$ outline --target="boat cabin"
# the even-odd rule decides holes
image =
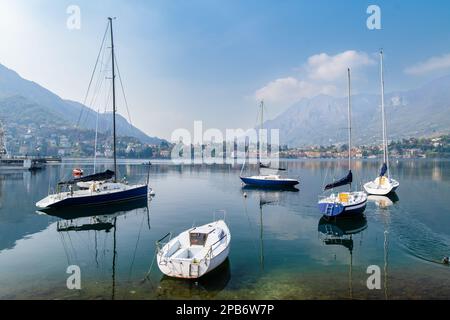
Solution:
[[[191,246],[196,245],[201,246],[205,246],[208,236],[209,235],[205,233],[193,232],[192,232],[189,234],[190,238],[190,244]]]

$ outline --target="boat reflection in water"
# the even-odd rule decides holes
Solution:
[[[354,243],[353,236],[360,233],[367,228],[367,219],[363,214],[350,219],[344,219],[336,220],[338,219],[329,220],[325,217],[322,217],[319,222],[318,230],[325,245],[339,245],[348,249],[350,254],[349,269],[349,295],[351,300],[353,297],[352,271],[353,263],[353,253]]]
[[[227,285],[231,277],[230,264],[228,257],[222,264],[212,271],[204,276],[194,280],[186,279],[174,278],[164,275],[160,280],[157,291],[157,299],[208,299],[215,298]]]
[[[393,205],[400,200],[398,196],[395,192],[390,194],[386,196],[373,195],[369,195],[368,197],[368,201],[374,202],[378,207],[384,209],[389,207]]]
[[[291,187],[265,188],[257,187],[247,185],[242,187],[245,198],[250,195],[258,200],[259,204],[259,222],[260,228],[259,232],[260,248],[259,259],[260,257],[260,266],[262,271],[264,271],[264,242],[263,238],[264,234],[263,209],[263,206],[268,205],[279,205],[284,202],[285,198],[283,197],[289,192],[299,192],[299,188]],[[245,203],[245,212],[248,220],[250,221],[246,202]]]
[[[259,187],[248,185],[246,185],[242,187],[243,192],[248,191],[253,192],[261,194],[278,194],[284,191],[289,192],[299,192],[299,189],[293,186],[277,187],[269,187],[265,188],[263,187]]]
[[[57,232],[63,234],[71,232],[95,231],[95,257],[97,265],[98,250],[97,245],[97,232],[103,232],[108,233],[112,232],[113,236],[112,276],[112,286],[111,299],[114,300],[116,296],[116,274],[117,244],[117,218],[138,209],[144,209],[146,213],[148,227],[150,230],[150,220],[148,206],[148,201],[144,198],[132,200],[113,206],[109,205],[72,208],[59,209],[53,208],[43,209],[37,213],[56,217],[61,219],[57,221]],[[67,251],[65,255],[69,256]],[[63,242],[64,249],[66,247]]]
[[[88,206],[84,207],[83,206],[60,209],[58,208],[52,208],[42,209],[37,212],[42,213],[51,216],[59,218],[65,220],[72,220],[84,218],[88,218],[92,217],[96,218],[104,216],[106,218],[116,217],[125,214],[130,211],[137,209],[144,208],[148,207],[148,200],[145,198],[138,198],[138,199],[126,201],[119,204],[113,206],[109,205]]]

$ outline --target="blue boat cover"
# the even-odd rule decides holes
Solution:
[[[381,166],[380,177],[381,177],[385,175],[387,171],[387,164],[385,163],[384,162],[382,168]]]
[[[326,185],[324,190],[326,190],[334,188],[341,186],[347,185],[352,183],[352,173],[350,169],[347,175],[347,176],[339,180],[334,182],[327,185]]]
[[[114,171],[108,170],[105,171],[100,173],[99,173],[78,178],[68,181],[57,183],[60,185],[64,185],[75,184],[79,182],[98,181],[107,180],[111,179],[114,175]]]
[[[259,165],[260,168],[267,169],[271,169],[277,171],[286,171],[286,169],[284,168],[273,168],[269,166],[271,165],[265,165],[261,163]]]

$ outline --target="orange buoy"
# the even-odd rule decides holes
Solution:
[[[79,168],[74,168],[76,169],[73,169],[72,173],[74,177],[78,177],[82,176],[84,172],[83,171],[83,170]]]

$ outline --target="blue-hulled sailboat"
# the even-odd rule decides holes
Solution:
[[[283,177],[277,173],[280,171],[285,171],[285,169],[277,168],[272,168],[264,166],[260,162],[259,167],[259,174],[254,176],[250,176],[244,177],[241,174],[240,178],[243,183],[249,186],[263,187],[278,188],[291,188],[299,184],[299,180],[288,178]],[[267,172],[266,174],[262,174],[263,170]]]
[[[127,182],[117,182],[116,134],[116,122],[115,67],[114,42],[112,18],[108,18],[108,25],[110,33],[111,46],[112,80],[113,127],[113,143],[114,171],[108,171],[64,182],[58,184],[57,192],[49,195],[36,203],[36,206],[42,209],[51,208],[62,208],[78,206],[84,206],[103,205],[126,202],[131,200],[143,198],[147,199],[149,190],[148,183],[148,175],[146,184],[129,185]]]
[[[348,192],[332,193],[331,195],[320,197],[318,204],[319,209],[322,214],[327,217],[336,217],[357,215],[363,213],[366,207],[367,201],[367,194],[362,191],[351,191],[351,183],[352,185],[353,179],[351,153],[351,93],[350,70],[348,68],[348,145],[348,174],[343,178],[325,186],[325,190],[333,189],[339,187],[349,185],[350,187],[350,191]]]
[[[250,176],[243,176],[243,173],[245,165],[245,160],[241,170],[240,179],[245,185],[257,187],[272,188],[290,188],[300,183],[295,179],[284,177],[280,173],[286,171],[286,169],[280,168],[274,168],[269,165],[263,165],[260,161],[258,164],[258,175]],[[260,126],[260,131],[258,147],[258,151],[259,159],[261,159],[262,153],[262,135],[263,125],[264,103],[265,102],[261,101],[260,108],[261,121]]]

